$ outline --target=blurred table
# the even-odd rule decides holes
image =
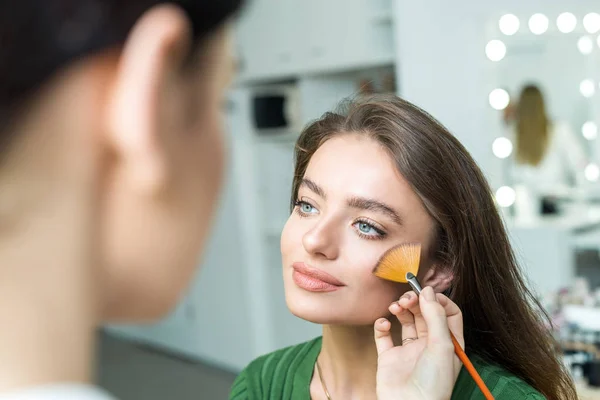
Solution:
[[[583,384],[578,384],[577,386],[577,390],[578,396],[580,400],[600,400],[600,388],[596,388],[588,387],[587,385]]]
[[[518,260],[530,283],[539,294],[543,294],[560,289],[570,284],[575,276],[575,249],[600,249],[600,205],[588,203],[574,203],[563,206],[561,214],[551,215],[539,215],[526,218],[514,218],[505,214],[506,225],[512,245]]]

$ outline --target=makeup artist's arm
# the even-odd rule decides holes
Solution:
[[[431,288],[427,286],[418,298],[414,292],[407,292],[398,302],[391,305],[390,310],[398,319],[402,326],[402,339],[411,339],[403,345],[395,346],[392,339],[390,322],[383,318],[375,322],[375,339],[379,355],[377,377],[377,400],[405,399],[410,400],[449,400],[462,365],[455,353],[449,330],[450,328],[459,342],[464,347],[462,315],[458,306],[442,294],[435,294]]]

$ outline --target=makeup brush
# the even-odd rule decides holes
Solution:
[[[403,283],[408,283],[406,276],[407,272],[411,272],[416,276],[418,273],[420,263],[421,245],[417,243],[410,243],[393,247],[387,251],[382,255],[373,271],[376,276],[385,280]]]
[[[402,283],[408,283],[418,296],[423,289],[415,275],[418,273],[420,260],[421,248],[420,244],[403,244],[392,248],[385,253],[380,259],[373,271],[374,275],[385,280]],[[450,330],[450,335],[454,346],[455,352],[484,395],[487,400],[494,400],[493,396],[471,362],[452,332]]]

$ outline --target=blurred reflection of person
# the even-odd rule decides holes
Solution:
[[[579,139],[566,122],[560,121],[553,121],[547,114],[543,95],[540,89],[534,85],[527,85],[522,89],[518,102],[514,107],[514,122],[511,128],[511,139],[514,144],[514,153],[512,169],[512,179],[514,184],[526,187],[540,197],[561,195],[573,187],[582,185],[585,181],[584,170],[588,162],[584,149]]]

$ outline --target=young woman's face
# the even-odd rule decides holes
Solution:
[[[373,276],[372,270],[384,252],[397,244],[419,242],[423,247],[423,255],[428,252],[434,224],[415,192],[400,174],[385,149],[372,139],[349,133],[337,136],[325,142],[311,158],[299,189],[296,205],[283,230],[281,244],[286,302],[292,313],[301,318],[320,324],[366,325],[387,314],[389,305],[408,289],[408,285],[388,282]]]

